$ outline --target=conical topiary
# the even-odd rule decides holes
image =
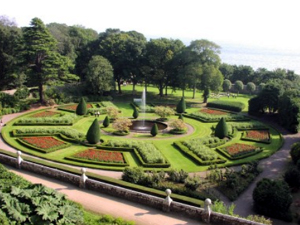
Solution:
[[[99,142],[100,140],[100,130],[99,126],[98,119],[96,118],[90,127],[88,131],[86,136],[88,143],[93,144],[95,144]]]
[[[108,116],[106,116],[103,122],[103,126],[106,127],[108,127],[110,123],[110,118],[109,120]]]
[[[158,128],[156,122],[152,127],[150,132],[153,137],[157,135],[158,133]]]
[[[182,114],[180,114],[178,118],[179,119],[183,121],[184,119]]]
[[[215,136],[221,139],[223,139],[223,138],[228,136],[228,128],[224,117],[222,117],[220,121],[218,123],[215,130]]]
[[[184,99],[183,96],[177,105],[176,110],[177,113],[184,113],[186,109],[186,104]]]
[[[85,101],[83,97],[82,97],[76,109],[76,114],[79,115],[86,115],[87,111],[87,106]]]
[[[139,113],[136,107],[134,107],[133,118],[136,119],[138,118],[139,114]]]

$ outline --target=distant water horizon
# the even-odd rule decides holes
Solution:
[[[254,47],[246,46],[231,44],[221,44],[221,52],[220,56],[222,63],[226,63],[232,65],[242,65],[251,66],[255,71],[259,68],[265,68],[272,71],[278,68],[290,70],[294,71],[298,75],[300,75],[300,51],[285,49],[280,50],[278,49],[273,49],[261,47]]]

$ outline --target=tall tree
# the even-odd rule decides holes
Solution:
[[[56,44],[55,40],[46,27],[42,21],[38,18],[33,18],[31,22],[31,27],[23,27],[24,50],[24,54],[25,62],[30,69],[31,73],[29,79],[31,85],[37,85],[39,89],[39,94],[40,102],[43,103],[45,98],[43,97],[44,91],[43,86],[52,82],[59,79],[58,74],[60,67],[61,58],[56,49]]]
[[[97,94],[102,95],[104,91],[109,91],[113,89],[114,88],[113,81],[113,69],[109,61],[105,58],[101,56],[93,56],[88,65],[86,79],[89,89],[93,94]]]

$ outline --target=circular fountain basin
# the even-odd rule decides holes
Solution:
[[[141,120],[134,120],[133,122],[132,120],[132,125],[130,127],[130,131],[142,133],[150,132],[153,125],[156,123],[159,131],[161,131],[167,128],[168,126],[164,123],[156,121],[146,120],[145,121]]]

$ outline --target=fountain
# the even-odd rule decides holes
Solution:
[[[134,132],[141,132],[141,133],[145,132],[150,132],[151,129],[154,124],[156,123],[158,127],[158,130],[163,130],[167,128],[167,125],[161,122],[156,121],[148,120],[145,119],[146,107],[146,92],[144,87],[142,94],[142,98],[140,100],[140,105],[141,111],[143,115],[143,119],[141,120],[136,120],[132,121],[132,125],[130,126],[130,130]]]

